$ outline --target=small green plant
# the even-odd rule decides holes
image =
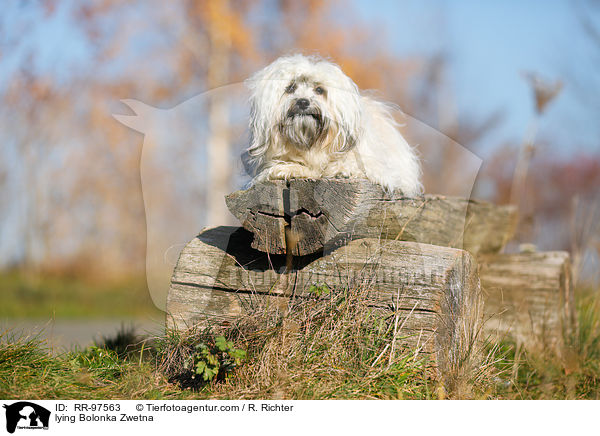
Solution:
[[[209,382],[217,377],[221,379],[226,378],[246,359],[246,351],[235,348],[232,342],[226,340],[224,336],[217,336],[212,343],[200,343],[195,346],[195,350],[185,363],[185,368],[192,371],[204,381]]]
[[[330,291],[329,287],[325,284],[314,284],[309,287],[309,293],[317,297],[320,297],[324,295],[329,295]]]

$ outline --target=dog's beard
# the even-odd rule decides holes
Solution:
[[[327,129],[327,124],[322,115],[317,109],[311,109],[304,112],[291,110],[287,112],[283,121],[279,126],[281,135],[297,148],[306,150],[315,145],[324,135]]]

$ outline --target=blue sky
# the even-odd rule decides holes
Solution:
[[[500,133],[508,139],[520,140],[533,113],[533,99],[521,72],[535,72],[552,81],[560,78],[565,85],[560,96],[548,109],[540,123],[540,135],[554,136],[567,147],[556,152],[571,151],[579,147],[598,153],[600,145],[600,132],[597,121],[600,114],[584,104],[574,76],[591,80],[596,86],[600,85],[599,69],[600,65],[599,48],[592,45],[583,31],[578,13],[586,10],[580,2],[530,0],[493,2],[468,0],[458,1],[379,1],[375,9],[372,2],[355,0],[356,8],[364,20],[379,23],[386,33],[390,46],[400,54],[445,53],[449,61],[449,76],[459,113],[473,115],[490,113],[497,109],[503,110],[506,117]],[[592,20],[600,26],[600,17],[587,14]]]
[[[582,30],[577,11],[586,11],[581,1],[553,0],[501,1],[385,0],[353,0],[360,19],[382,32],[389,46],[400,55],[412,55],[444,53],[449,61],[449,79],[459,115],[471,117],[483,117],[499,109],[504,112],[505,120],[497,135],[486,139],[481,151],[488,150],[503,139],[520,141],[533,112],[533,99],[521,72],[534,71],[551,80],[562,79],[565,84],[563,91],[544,116],[540,125],[540,136],[551,136],[566,145],[561,151],[573,152],[573,147],[598,152],[600,137],[598,122],[600,105],[585,104],[574,77],[580,77],[600,88],[600,49],[592,46]],[[24,49],[35,46],[37,55],[36,66],[52,70],[59,77],[70,70],[70,65],[85,64],[90,48],[66,16],[70,0],[61,3],[56,16],[40,25],[19,28],[19,22],[42,22],[40,8],[24,7],[15,2],[2,13],[7,32],[1,38],[25,38]],[[0,81],[13,66],[10,58],[4,58],[0,68]],[[40,15],[32,21],[18,19],[19,14]],[[600,15],[588,15],[600,26]]]
[[[3,56],[0,65],[0,86],[2,80],[6,80],[6,76],[23,62],[23,57],[30,53],[35,53],[35,57],[32,61],[32,67],[52,74],[56,77],[61,78],[69,74],[73,65],[84,63],[90,59],[90,47],[80,29],[73,21],[70,11],[73,0],[65,0],[57,3],[56,11],[49,20],[42,7],[37,7],[14,1],[4,5],[0,21],[5,31],[0,33],[0,47],[18,41],[19,51],[15,53],[10,51],[9,56]]]
[[[552,0],[505,1],[445,0],[379,0],[352,0],[358,17],[382,34],[387,46],[401,56],[443,54],[448,62],[448,79],[459,117],[482,119],[500,109],[505,117],[500,127],[477,144],[477,152],[483,157],[504,141],[520,142],[533,114],[533,100],[530,89],[522,76],[522,72],[535,72],[550,80],[561,79],[564,83],[563,91],[540,120],[538,138],[551,137],[557,146],[552,152],[570,154],[582,150],[595,153],[600,152],[600,83],[600,46],[593,46],[581,26],[581,14],[586,15],[600,28],[600,7],[594,16],[582,1]],[[68,12],[75,0],[63,0],[51,20],[44,19],[42,8],[25,6],[17,2],[9,2],[0,19],[5,31],[0,34],[0,50],[12,39],[19,39],[21,54],[36,53],[32,67],[50,72],[60,80],[68,77],[75,67],[85,67],[92,49]],[[24,59],[22,55],[13,53],[0,61],[0,87],[9,73]],[[345,3],[334,3],[334,9]],[[582,91],[587,86],[592,92]]]

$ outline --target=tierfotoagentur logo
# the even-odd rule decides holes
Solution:
[[[50,416],[51,412],[43,407],[31,402],[21,401],[8,405],[4,405],[6,417],[6,428],[9,433],[14,433],[16,429],[48,429]]]

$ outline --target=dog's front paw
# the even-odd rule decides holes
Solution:
[[[270,168],[268,178],[274,180],[288,180],[298,178],[314,178],[315,174],[308,168],[304,166],[297,164],[284,164],[280,165],[276,165]]]
[[[341,171],[343,172],[339,172],[334,175],[334,178],[337,178],[348,179],[352,177],[352,174],[348,171]]]

